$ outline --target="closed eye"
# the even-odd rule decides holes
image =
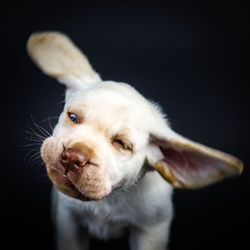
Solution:
[[[116,149],[121,150],[131,151],[131,152],[133,151],[133,147],[132,144],[129,143],[122,140],[123,139],[117,138],[113,138],[112,140],[112,144]]]

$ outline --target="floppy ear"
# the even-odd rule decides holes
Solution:
[[[161,137],[154,135],[150,135],[150,143],[153,148],[152,153],[155,155],[148,158],[149,163],[161,174],[164,179],[165,179],[176,188],[197,188],[202,187],[220,180],[225,177],[241,174],[243,167],[243,163],[238,159],[233,156],[205,146],[191,141],[173,132],[169,137]]]
[[[97,82],[101,80],[99,76],[92,68],[90,64],[85,56],[73,43],[67,36],[59,32],[41,32],[39,33],[35,33],[31,35],[27,43],[27,49],[29,54],[34,61],[44,73],[50,76],[58,79],[58,81],[64,84],[68,87],[73,89],[84,88],[84,86]]]

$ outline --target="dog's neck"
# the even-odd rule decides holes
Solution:
[[[121,192],[121,193],[126,192],[126,193],[132,191],[133,188],[140,183],[148,172],[154,171],[154,169],[145,161],[141,169],[136,177],[133,181],[128,184],[124,183],[127,181],[124,181],[120,183],[116,186],[108,197],[110,197],[114,194]]]

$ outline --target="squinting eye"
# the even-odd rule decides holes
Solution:
[[[115,148],[116,146],[116,148],[125,150],[126,148],[126,147],[123,141],[119,139],[114,139],[112,143]]]
[[[124,142],[120,139],[113,139],[112,141],[112,145],[117,149],[128,151],[133,152],[133,148],[132,144],[129,144]]]
[[[75,123],[78,123],[78,119],[76,115],[76,114],[68,112],[68,115],[71,120]]]

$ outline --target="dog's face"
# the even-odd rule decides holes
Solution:
[[[46,164],[49,176],[56,186],[62,191],[72,196],[81,198],[81,194],[90,199],[100,199],[107,195],[114,189],[121,187],[130,185],[135,182],[138,177],[145,159],[149,140],[149,134],[147,126],[151,122],[146,119],[152,116],[150,109],[146,108],[148,104],[137,92],[127,85],[108,82],[103,82],[87,90],[83,90],[76,91],[70,95],[56,127],[54,131],[53,136],[44,141],[42,148],[42,157]]]
[[[156,170],[171,184],[175,187],[197,188],[215,182],[226,176],[242,173],[242,162],[236,158],[232,156],[193,142],[180,136],[171,130],[159,109],[140,95],[136,90],[126,84],[102,81],[98,75],[94,72],[84,55],[80,52],[66,36],[55,32],[49,33],[41,33],[32,35],[28,42],[28,50],[31,56],[44,72],[56,78],[67,86],[66,101],[65,107],[54,130],[53,135],[45,140],[41,149],[41,154],[46,166],[49,177],[57,188],[64,193],[74,198],[95,200],[100,199],[110,194],[114,189],[131,186],[146,172],[145,165],[149,165]]]

